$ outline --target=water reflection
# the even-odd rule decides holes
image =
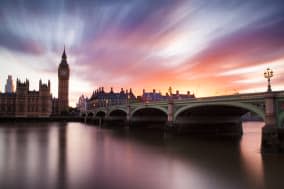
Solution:
[[[277,189],[284,188],[283,169],[284,171],[284,156],[272,155],[262,156],[263,166],[264,184],[265,188],[273,188]]]
[[[261,139],[261,129],[264,125],[264,123],[262,122],[244,122],[243,124],[244,132],[243,136],[241,140],[240,145],[241,146],[240,151],[242,158],[243,169],[244,169],[246,177],[248,178],[247,180],[251,188],[260,188],[258,189],[264,188],[263,162],[260,150],[261,144],[260,145]]]
[[[204,138],[178,137],[167,136],[162,133],[145,131],[134,132],[127,130],[108,130],[77,123],[7,123],[0,126],[0,188],[116,188],[156,188],[175,188],[179,189],[188,188],[216,189],[229,188],[272,188],[276,186],[284,186],[280,173],[284,168],[283,156],[268,156],[262,157],[259,151],[260,143],[260,130],[263,123],[244,123],[244,135],[241,140],[230,138],[219,139],[213,138]]]
[[[4,124],[0,129],[0,136],[1,140],[0,144],[1,148],[0,167],[0,173],[1,177],[0,184],[0,188],[57,188],[66,187],[64,186],[66,168],[65,164],[66,154],[65,132],[66,124],[64,125],[51,124],[43,123],[38,124],[30,123],[18,123],[16,124]]]
[[[68,181],[67,166],[67,144],[68,136],[66,131],[67,129],[67,124],[65,123],[59,123],[58,132],[58,154],[57,169],[58,167],[57,174],[58,172],[57,177],[58,181],[56,182],[57,188],[68,188]]]

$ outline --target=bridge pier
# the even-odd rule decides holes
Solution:
[[[126,128],[130,128],[131,126],[131,121],[127,119],[125,122],[125,126]]]
[[[278,153],[279,151],[279,139],[278,132],[277,128],[272,127],[274,126],[265,125],[262,129],[262,135],[261,148],[261,152],[264,153]]]
[[[235,116],[219,115],[211,115],[207,116],[205,115],[197,116],[192,114],[181,117],[177,119],[174,119],[175,109],[173,101],[169,99],[168,104],[168,118],[167,123],[165,126],[165,131],[170,132],[176,134],[187,134],[198,135],[221,136],[225,136],[240,137],[243,133],[242,127],[242,123],[239,115]]]
[[[274,93],[268,92],[265,96],[265,125],[262,129],[262,133],[261,150],[262,153],[275,153],[284,152],[284,133],[282,128],[278,128],[277,125],[276,105]]]
[[[171,98],[168,103],[168,118],[167,122],[166,127],[173,127],[174,125],[173,121],[174,117],[174,104]]]
[[[177,134],[178,133],[178,129],[174,122],[174,104],[172,99],[169,99],[168,104],[167,119],[167,121],[164,127],[164,132],[169,133]]]
[[[131,126],[131,119],[130,121],[131,115],[131,108],[129,104],[127,106],[127,112],[125,126],[128,128],[132,127]]]

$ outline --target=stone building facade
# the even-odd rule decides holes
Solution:
[[[142,96],[138,96],[137,98],[139,102],[148,102],[159,101],[172,99],[177,100],[192,98],[195,98],[195,95],[189,92],[188,90],[186,94],[183,94],[181,93],[177,90],[175,94],[171,92],[171,88],[170,86],[169,92],[164,95],[161,94],[161,92],[157,92],[154,88],[153,91],[154,92],[146,92],[144,88],[143,91]]]
[[[64,48],[61,61],[58,68],[58,98],[52,98],[51,92],[50,81],[48,81],[48,84],[43,84],[41,80],[39,82],[39,91],[32,90],[34,91],[29,91],[29,81],[22,82],[19,80],[17,80],[16,85],[16,91],[10,90],[6,90],[9,92],[1,93],[0,91],[0,117],[45,117],[62,115],[62,113],[68,113],[69,107],[69,83],[70,71],[69,66],[67,62],[67,56]],[[8,76],[7,82],[6,86],[13,85],[12,76]],[[12,87],[6,87],[7,89]]]
[[[29,90],[29,81],[22,82],[19,80],[17,80],[16,85],[16,92],[10,93],[0,93],[0,116],[3,117],[50,117],[52,110],[52,97],[50,91],[50,81],[48,81],[48,84],[43,84],[41,80],[39,82],[39,90],[37,91],[34,90],[32,91]]]
[[[67,56],[64,48],[61,61],[58,68],[58,108],[59,114],[66,113],[68,112],[69,108],[69,85],[70,71],[69,66],[67,62]]]
[[[115,105],[125,104],[129,102],[133,102],[136,101],[136,98],[131,89],[128,91],[129,90],[124,91],[124,90],[122,87],[120,92],[114,92],[112,87],[110,91],[111,92],[106,92],[103,87],[100,87],[100,88],[94,91],[92,95],[87,101],[86,107],[89,111],[90,110],[96,107],[103,107]]]
[[[83,95],[81,95],[78,100],[77,105],[76,103],[76,108],[81,112],[82,112],[86,111],[87,107],[88,98]]]

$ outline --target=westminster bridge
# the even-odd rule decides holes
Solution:
[[[103,107],[94,107],[80,114],[85,115],[87,120],[94,121],[100,125],[109,123],[112,125],[123,125],[131,127],[159,127],[169,131],[180,132],[186,132],[196,134],[225,134],[242,135],[242,124],[241,117],[245,114],[249,112],[256,115],[264,121],[265,125],[262,129],[262,151],[284,151],[284,91],[277,91],[275,92],[254,93],[196,98],[192,98],[177,100],[171,99],[163,101],[158,101],[138,103],[129,103],[118,105],[107,105]]]

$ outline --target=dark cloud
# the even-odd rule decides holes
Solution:
[[[47,1],[31,0],[27,1],[17,0],[1,0],[0,15],[1,20],[9,19],[11,15],[15,17],[19,17],[20,21],[24,18],[49,17],[54,22],[62,22],[66,25],[72,25],[69,19],[68,21],[61,16],[70,16],[79,18],[85,23],[81,43],[85,44],[92,40],[96,39],[100,37],[111,30],[118,33],[120,32],[125,33],[131,32],[136,29],[143,28],[145,35],[153,34],[155,31],[159,31],[167,19],[166,15],[169,10],[174,8],[178,1],[168,0],[146,0],[142,1],[138,0],[97,0],[93,1],[87,0],[83,0],[79,1],[75,0],[51,0]],[[4,23],[0,35],[0,45],[8,48],[15,49],[19,50],[23,47],[25,47],[21,44],[30,39],[19,36],[13,36],[13,38],[9,37],[11,28],[8,29]],[[56,35],[56,30],[58,30],[58,26],[54,23],[54,28],[45,28],[45,30],[50,30],[51,35]],[[22,20],[22,26],[27,24]],[[10,38],[7,43],[6,38]],[[13,44],[19,42],[19,45]]]
[[[207,7],[207,6],[214,10],[227,9],[233,9],[238,7],[241,6],[246,7],[244,6],[249,6],[257,8],[266,7],[266,8],[272,6],[279,7],[284,6],[284,2],[281,0],[269,0],[271,1],[263,0],[248,0],[250,1],[244,0],[209,0],[211,1],[203,0],[190,0],[201,7]],[[257,10],[258,9],[254,10],[257,11]]]
[[[0,29],[0,48],[1,46],[3,47],[10,50],[19,52],[24,53],[39,55],[44,53],[44,48],[39,42],[29,39],[29,40],[22,38],[20,38],[12,33],[7,31],[1,31]]]
[[[163,22],[167,21],[167,13],[168,13],[176,7],[176,4],[170,4],[169,1],[154,1],[146,3],[142,1],[138,2],[137,2],[133,8],[129,13],[125,21],[122,26],[123,28],[128,29],[134,29],[140,26],[141,25],[148,23],[153,27],[151,28],[159,28]]]

